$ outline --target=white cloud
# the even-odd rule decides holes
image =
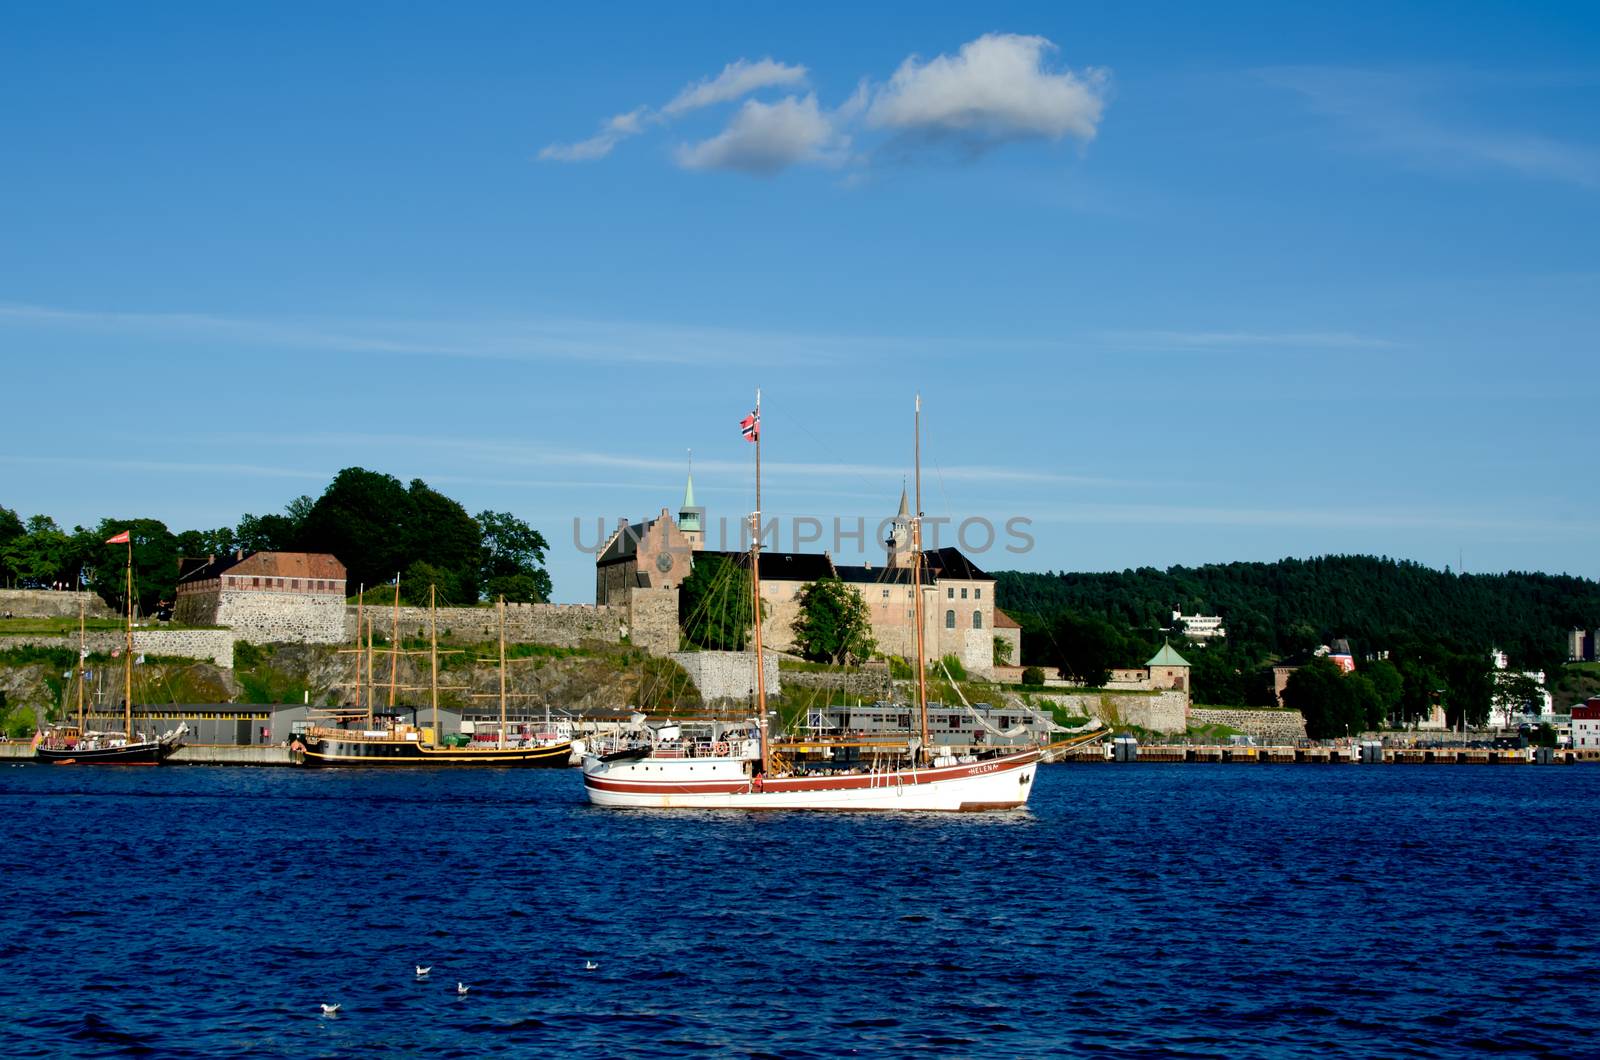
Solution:
[[[685,88],[661,109],[661,114],[675,116],[688,111],[724,102],[736,100],[762,88],[801,84],[805,79],[808,70],[803,66],[791,66],[766,57],[754,63],[741,59],[729,64],[714,78],[704,79]]]
[[[681,145],[675,154],[679,165],[688,169],[728,169],[766,176],[798,163],[836,164],[843,160],[844,139],[836,131],[829,117],[822,113],[813,94],[802,98],[791,96],[770,105],[749,99],[720,134],[698,143]]]
[[[551,144],[540,150],[538,158],[548,161],[591,161],[605,157],[624,138],[638,134],[643,131],[645,121],[649,116],[649,109],[644,106],[608,119],[599,134],[586,140],[570,144]]]
[[[1070,136],[1085,140],[1093,139],[1104,110],[1107,73],[1091,68],[1080,75],[1069,71],[1051,72],[1044,67],[1045,55],[1057,47],[1043,37],[990,33],[962,46],[956,56],[941,55],[925,63],[914,56],[907,58],[874,97],[866,115],[867,124],[913,137],[951,139],[978,150],[1015,139],[1038,138],[1057,140]]]
[[[676,148],[676,163],[687,169],[727,169],[765,176],[796,164],[838,165],[847,160],[852,130],[879,129],[902,146],[920,141],[955,143],[973,152],[1021,139],[1094,139],[1102,117],[1109,78],[1106,71],[1092,67],[1079,71],[1047,69],[1046,59],[1057,47],[1044,37],[989,33],[963,45],[955,55],[940,55],[926,62],[909,56],[884,84],[863,78],[851,96],[831,111],[819,106],[815,94],[789,95],[773,104],[749,98],[719,135]],[[805,84],[808,68],[765,58],[730,62],[719,74],[690,84],[659,109],[642,107],[609,119],[595,136],[574,143],[547,145],[537,156],[546,161],[592,161],[607,157],[621,140],[710,106],[737,101],[763,89]]]

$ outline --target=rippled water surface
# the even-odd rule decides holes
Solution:
[[[197,767],[127,770],[6,765],[0,771],[7,927],[0,940],[0,1037],[5,1055],[491,1056],[583,1051],[586,1055],[1035,1056],[1056,1053],[1389,1056],[1498,1052],[1575,1056],[1600,1049],[1600,934],[1593,928],[1600,767],[1059,766],[1042,768],[1028,812],[975,816],[738,815],[607,811],[586,806],[575,771],[398,774]],[[433,965],[429,981],[415,981],[414,963]]]

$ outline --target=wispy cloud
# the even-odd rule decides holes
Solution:
[[[225,342],[235,348],[260,347],[402,356],[427,356],[508,361],[574,361],[630,364],[761,365],[825,364],[901,355],[924,340],[912,338],[756,330],[713,326],[570,318],[536,318],[436,320],[404,318],[266,318],[181,312],[131,312],[0,304],[0,327],[74,331],[186,341]]]
[[[1029,515],[1043,523],[1184,526],[1222,526],[1343,530],[1364,528],[1381,529],[1468,530],[1525,532],[1570,531],[1573,525],[1537,520],[1486,516],[1479,512],[1457,512],[1434,510],[1407,510],[1390,507],[1363,510],[1355,507],[1328,508],[1235,506],[1112,504],[1088,503],[1036,508]]]
[[[1105,343],[1126,349],[1153,351],[1162,350],[1298,349],[1334,350],[1339,349],[1387,349],[1401,346],[1397,341],[1379,337],[1340,331],[1303,331],[1263,332],[1240,330],[1195,331],[1150,329],[1111,330],[1098,333],[1097,338]]]
[[[570,144],[554,143],[542,148],[538,156],[542,161],[587,162],[605,158],[622,140],[643,133],[648,125],[665,124],[695,110],[721,103],[735,101],[764,88],[795,85],[805,81],[806,67],[787,65],[767,57],[753,62],[741,59],[727,65],[720,74],[687,86],[660,108],[643,105],[605,120],[599,132],[587,139]]]
[[[956,145],[967,155],[980,154],[1003,143],[1024,140],[1093,140],[1103,116],[1109,83],[1109,72],[1094,67],[1080,72],[1051,68],[1047,60],[1058,47],[1042,36],[990,33],[962,45],[957,52],[927,59],[910,55],[882,84],[863,79],[839,106],[830,109],[819,104],[816,94],[790,94],[771,102],[746,97],[764,89],[793,87],[806,81],[807,69],[770,60],[732,62],[719,74],[690,85],[659,109],[642,107],[606,120],[597,135],[576,143],[547,145],[538,155],[543,161],[590,162],[606,157],[621,140],[642,132],[647,124],[665,124],[690,111],[746,99],[721,132],[699,141],[677,145],[673,156],[680,167],[696,170],[731,170],[766,176],[797,165],[839,166],[847,161],[868,162],[877,147],[851,155],[858,128],[883,134],[897,156],[915,155],[930,147]]]
[[[208,474],[232,476],[327,480],[332,477],[333,471],[251,464],[64,456],[18,455],[0,454],[0,463],[14,465],[142,472],[192,474]]]
[[[1496,170],[1589,188],[1600,187],[1600,151],[1594,145],[1556,137],[1524,128],[1488,127],[1483,122],[1449,113],[1467,107],[1475,93],[1487,92],[1500,102],[1520,81],[1501,75],[1430,70],[1386,70],[1331,66],[1291,66],[1260,69],[1255,74],[1267,83],[1299,94],[1310,110],[1340,127],[1355,148],[1393,155],[1421,167],[1450,172]]]
[[[582,470],[623,470],[669,474],[676,479],[686,468],[682,459],[649,457],[598,450],[554,446],[535,440],[492,439],[446,435],[426,436],[362,432],[298,432],[291,434],[236,433],[217,436],[218,440],[279,448],[311,448],[319,451],[367,448],[392,451],[396,445],[413,446],[474,461],[509,466],[564,467]],[[1064,485],[1125,483],[1125,480],[983,465],[949,465],[929,470],[950,481]],[[850,462],[797,462],[766,459],[764,469],[781,476],[836,479],[855,478],[899,481],[905,474],[905,466]],[[748,460],[695,459],[695,472],[744,476],[750,472]]]

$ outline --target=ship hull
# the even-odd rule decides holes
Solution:
[[[609,764],[592,757],[584,759],[584,785],[591,804],[610,807],[667,809],[796,810],[964,812],[1013,809],[1025,806],[1032,788],[1040,752],[1032,750],[999,758],[940,767],[854,774],[759,778],[742,775],[747,762],[735,759],[647,759]]]
[[[36,761],[59,764],[110,765],[158,765],[173,753],[178,745],[164,743],[160,741],[143,741],[120,747],[87,749],[38,747],[35,752]]]
[[[366,767],[389,768],[420,767],[563,768],[571,765],[573,754],[572,742],[529,747],[472,749],[436,747],[409,740],[343,739],[325,737],[297,740],[289,752],[295,764],[311,767]]]

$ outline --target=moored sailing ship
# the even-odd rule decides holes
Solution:
[[[916,404],[916,515],[911,524],[920,733],[900,746],[904,754],[850,770],[812,769],[789,763],[769,739],[761,633],[760,551],[761,545],[760,460],[760,391],[754,411],[740,423],[744,436],[755,444],[755,510],[752,515],[750,566],[753,596],[756,715],[753,727],[730,732],[714,725],[707,740],[682,740],[673,726],[670,740],[657,733],[652,745],[583,757],[584,790],[591,803],[601,806],[667,809],[760,809],[893,811],[975,811],[1019,808],[1027,804],[1041,751],[1037,747],[985,757],[932,754],[929,733],[921,575],[920,396]]]
[[[80,601],[80,644],[74,673],[78,692],[78,716],[76,725],[62,724],[35,734],[34,751],[36,760],[58,764],[158,765],[182,746],[188,728],[183,724],[159,737],[141,735],[134,729],[132,673],[134,662],[132,627],[133,597],[131,532],[124,531],[107,540],[107,544],[127,543],[124,667],[124,730],[120,733],[89,730],[86,725],[84,664],[87,657],[83,605]]]
[[[374,711],[369,689],[366,711],[329,711],[326,719],[340,724],[312,726],[291,743],[290,752],[294,764],[315,767],[567,767],[583,747],[547,724],[536,732],[521,728],[513,734],[508,726],[504,618],[504,600],[500,601],[499,682],[500,721],[492,742],[476,740],[461,742],[443,740],[440,729],[437,634],[430,590],[430,652],[432,728],[421,727],[395,708],[392,691],[389,711]],[[397,621],[392,651],[397,665],[399,646]],[[360,686],[360,654],[358,650],[356,686]],[[350,727],[360,721],[364,727]]]

